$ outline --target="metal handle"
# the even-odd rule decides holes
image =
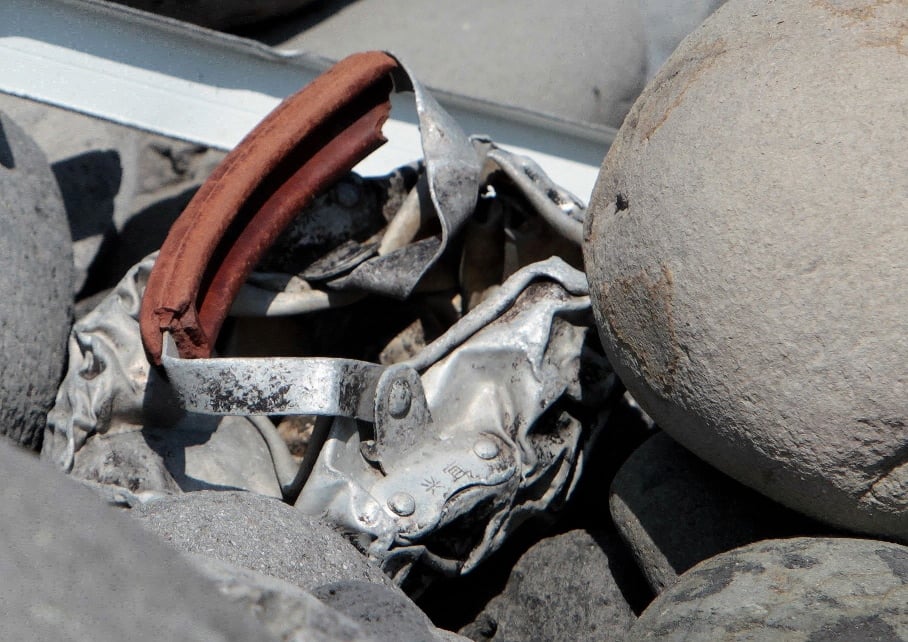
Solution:
[[[227,157],[203,185],[170,230],[151,273],[142,302],[139,320],[143,344],[151,361],[160,365],[163,346],[162,333],[170,333],[181,358],[210,357],[219,330],[241,285],[275,239],[303,207],[385,141],[380,129],[390,113],[391,73],[399,67],[397,61],[383,52],[368,52],[347,57],[277,107]]]

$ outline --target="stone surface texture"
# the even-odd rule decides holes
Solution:
[[[822,525],[764,497],[720,472],[696,457],[663,432],[659,432],[648,440],[630,456],[615,476],[609,495],[609,507],[615,524],[654,593],[658,594],[676,582],[680,574],[696,564],[724,552],[759,540],[817,533],[823,530]]]
[[[305,514],[278,500],[246,492],[226,491],[199,491],[157,499],[137,508],[133,512],[142,524],[182,551],[201,554],[284,580],[310,591],[322,585],[345,580],[359,580],[394,587],[389,579],[338,532],[319,520]]]
[[[656,595],[676,582],[679,575],[696,564],[718,554],[759,540],[815,533],[820,528],[819,524],[772,501],[735,481],[697,458],[661,431],[652,437],[633,453],[618,472],[611,486],[609,504],[613,521]]]
[[[437,629],[428,618],[409,598],[399,591],[374,583],[352,580],[347,580],[323,585],[314,591],[315,596],[333,609],[357,622],[377,640],[425,642],[454,642],[467,639],[453,633]]]
[[[728,552],[700,564],[685,573],[675,585],[660,595],[639,618],[629,634],[629,640],[784,640],[794,642],[849,642],[857,640],[895,642],[908,639],[908,548],[895,544],[871,540],[823,538],[795,538],[782,540],[768,540]]]
[[[274,639],[256,621],[238,612],[207,579],[192,570],[178,554],[115,509],[105,506],[93,492],[6,443],[0,443],[0,541],[4,542],[0,550],[0,639],[28,641],[63,640],[85,642],[100,642],[180,640],[215,641],[262,641]]]
[[[135,507],[132,514],[146,527],[188,555],[193,565],[215,581],[223,594],[253,612],[272,633],[282,639],[317,640],[421,640],[432,642],[461,639],[455,634],[437,629],[425,614],[374,565],[330,526],[277,500],[246,492],[222,491],[201,491],[157,499]]]
[[[461,0],[457,2],[416,3],[405,0],[328,1],[293,20],[271,25],[251,34],[269,43],[339,59],[359,50],[384,49],[402,57],[426,86],[527,110],[551,114],[564,119],[618,127],[643,85],[646,69],[646,48],[641,15],[636,3],[619,0],[585,0],[559,4],[546,0]]]
[[[841,527],[908,540],[908,385],[904,285],[908,279],[908,180],[908,148],[895,133],[908,127],[908,58],[904,37],[908,6],[905,2],[730,0],[682,43],[635,104],[605,161],[593,198],[585,235],[585,257],[602,341],[615,370],[647,413],[677,441],[730,476],[784,504]]]
[[[612,561],[620,544],[605,532],[593,533],[583,530],[575,530],[540,541],[526,552],[513,568],[504,591],[489,602],[474,622],[461,629],[461,634],[478,641],[493,640],[497,642],[531,640],[621,640],[634,621],[634,613],[626,601],[619,584],[626,569],[616,566]]]
[[[364,642],[377,640],[358,623],[328,606],[311,594],[294,585],[279,579],[202,555],[186,553],[193,567],[214,582],[221,594],[256,617],[276,639],[303,642]]]
[[[64,365],[66,340],[72,315],[72,265],[71,242],[60,192],[44,154],[30,137],[8,116],[0,112],[0,278],[0,431],[18,443],[34,449],[40,447],[47,413],[53,403]]]
[[[223,157],[223,152],[152,134],[22,98],[0,93],[0,110],[5,111],[35,140],[47,156],[61,190],[72,237],[75,271],[74,289],[78,292],[87,286],[90,294],[98,289],[113,286],[132,265],[160,246],[170,226],[201,183]]]

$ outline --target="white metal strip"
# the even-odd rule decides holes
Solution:
[[[231,148],[284,97],[308,83],[326,66],[326,62],[306,55],[286,55],[263,45],[96,0],[3,0],[0,4],[0,91],[38,100],[138,128],[223,149]],[[437,97],[469,133],[486,134],[513,151],[533,157],[554,180],[584,200],[588,200],[601,161],[614,135],[614,130],[571,123],[443,93]],[[395,96],[391,118],[383,130],[390,141],[356,168],[365,175],[380,174],[421,156],[415,109],[407,96]]]

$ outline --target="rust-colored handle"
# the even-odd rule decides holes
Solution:
[[[367,52],[347,57],[279,105],[224,160],[201,187],[170,230],[149,278],[140,310],[140,326],[143,343],[150,359],[160,365],[163,332],[171,332],[182,358],[209,357],[222,324],[239,289],[259,260],[300,210],[386,140],[380,130],[390,112],[391,73],[399,64],[383,52]]]

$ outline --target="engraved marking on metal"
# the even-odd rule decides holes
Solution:
[[[451,462],[442,470],[450,475],[451,475],[453,481],[458,481],[467,475],[470,479],[477,479],[476,475],[471,471],[464,469],[458,464],[455,462]]]
[[[422,481],[420,485],[426,489],[426,491],[434,496],[436,491],[442,489],[443,487],[440,481],[431,476]]]

